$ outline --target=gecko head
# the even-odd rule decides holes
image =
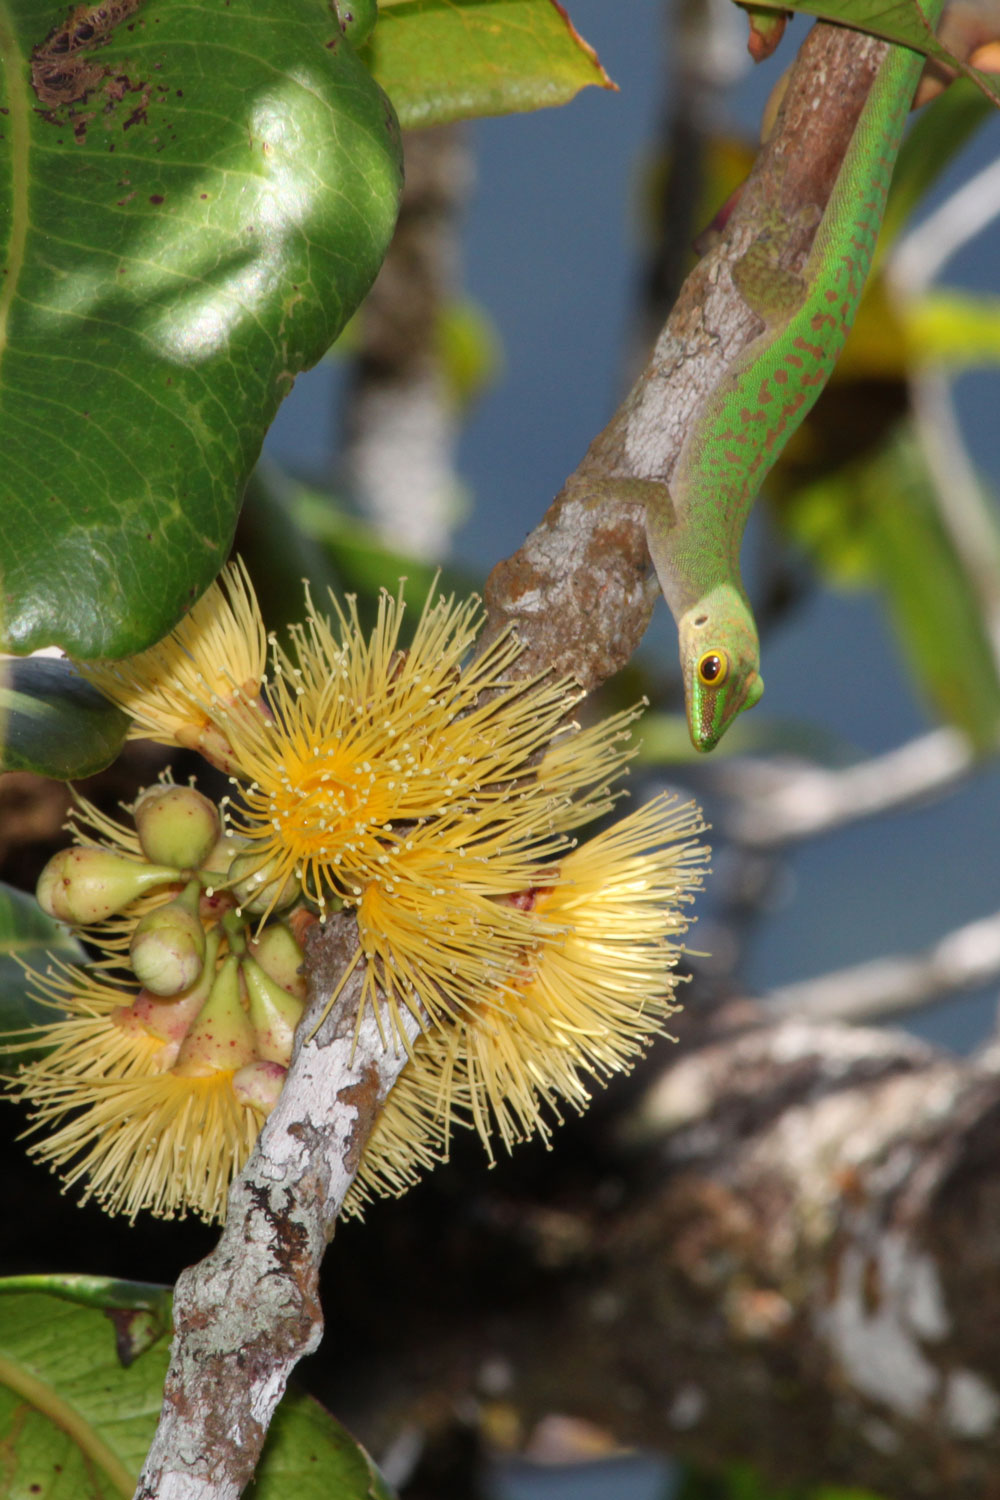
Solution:
[[[712,750],[737,714],[759,702],[764,686],[759,670],[759,644],[754,618],[742,593],[732,585],[722,585],[713,590],[682,616],[679,626],[680,654],[684,678],[687,716],[690,735],[695,748],[703,752]]]

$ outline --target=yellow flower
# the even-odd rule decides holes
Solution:
[[[297,665],[275,647],[277,674],[268,691],[269,714],[217,711],[216,725],[232,746],[239,793],[229,818],[235,831],[248,840],[260,870],[278,889],[292,876],[322,912],[331,896],[356,906],[372,883],[393,892],[411,876],[414,851],[444,849],[455,862],[455,879],[478,878],[502,848],[508,861],[549,859],[567,846],[559,831],[573,821],[569,810],[575,794],[605,789],[628,755],[617,743],[629,715],[621,715],[615,731],[581,737],[586,751],[577,757],[563,750],[549,780],[536,774],[535,762],[554,742],[563,743],[565,716],[581,695],[569,681],[510,681],[507,674],[521,648],[505,635],[463,667],[478,624],[476,604],[427,600],[408,650],[399,649],[403,600],[382,595],[375,632],[366,639],[351,600],[346,616],[338,610],[339,636],[311,607],[307,624],[294,631]],[[509,875],[497,875],[491,883],[511,888]]]
[[[174,854],[173,805],[146,794],[137,835],[82,803],[76,839],[131,863],[164,848],[170,857],[145,873],[166,883],[117,909],[87,931],[107,952],[105,968],[140,962],[132,929],[166,899],[194,902],[211,944],[199,981],[173,1001],[118,988],[71,968],[38,982],[45,998],[65,1013],[40,1034],[53,1050],[21,1071],[14,1090],[33,1105],[32,1132],[52,1131],[30,1149],[114,1212],[223,1216],[226,1194],[282,1084],[300,1004],[287,974],[272,984],[247,955],[248,925],[263,928],[279,901],[305,899],[312,911],[345,904],[357,915],[358,948],[346,971],[364,963],[364,1005],[386,997],[390,1016],[386,1045],[399,1045],[401,1009],[413,1010],[425,1024],[368,1143],[345,1211],[355,1212],[370,1193],[400,1192],[447,1152],[453,1127],[475,1128],[489,1151],[495,1133],[507,1148],[534,1133],[548,1138],[566,1103],[582,1111],[594,1081],[629,1067],[671,1014],[688,904],[706,869],[699,810],[660,798],[577,848],[573,832],[613,807],[628,759],[629,711],[587,729],[566,721],[582,694],[570,681],[513,677],[520,644],[505,634],[469,659],[480,621],[477,603],[428,598],[407,649],[402,648],[403,596],[381,595],[374,631],[363,632],[353,599],[329,622],[308,601],[306,623],[292,628],[290,652],[272,642],[269,678],[259,612],[246,575],[237,565],[164,642],[128,662],[81,668],[152,737],[196,747],[228,771],[235,789],[224,826],[190,793],[192,855]],[[75,855],[64,886],[96,863]]]
[[[548,1139],[565,1101],[579,1112],[589,1103],[591,1082],[628,1069],[675,1009],[676,964],[683,949],[679,941],[688,924],[686,909],[702,882],[709,851],[697,841],[704,828],[697,806],[661,796],[566,856],[554,881],[516,898],[534,934],[502,988],[484,994],[479,1005],[456,1012],[452,1024],[422,1032],[367,1145],[348,1211],[357,1211],[365,1196],[403,1191],[425,1162],[446,1155],[451,1125],[473,1123],[491,1158],[494,1131],[507,1147],[536,1133]]]
[[[266,661],[266,635],[253,589],[242,561],[231,563],[174,630],[161,641],[138,655],[118,661],[74,663],[82,675],[133,719],[129,736],[198,749],[216,764],[228,767],[228,748],[214,727],[214,716],[220,705],[257,701],[263,679]]]
[[[189,1210],[209,1221],[224,1218],[228,1188],[248,1157],[263,1121],[255,1109],[238,1101],[232,1089],[232,1073],[220,1070],[201,1077],[179,1076],[171,1072],[148,1076],[69,1079],[45,1093],[41,1079],[30,1094],[36,1103],[31,1126],[33,1132],[59,1127],[29,1148],[31,1155],[61,1170],[66,1189],[86,1179],[81,1204],[93,1197],[110,1213],[124,1213],[131,1221],[144,1208],[159,1217],[185,1217]]]
[[[234,1070],[217,1068],[198,1076],[172,1071],[182,1042],[205,997],[198,989],[174,1001],[160,1001],[138,990],[111,986],[75,966],[61,965],[47,975],[31,975],[36,996],[64,1013],[60,1019],[31,1031],[23,1046],[52,1046],[44,1057],[22,1068],[11,1086],[16,1098],[32,1105],[28,1134],[45,1136],[31,1145],[28,1153],[61,1172],[65,1188],[86,1180],[81,1204],[94,1197],[111,1213],[124,1213],[132,1220],[142,1208],[168,1218],[192,1211],[207,1219],[223,1218],[229,1185],[246,1160],[262,1124],[263,1114],[238,1100],[232,1086]]]
[[[126,989],[78,967],[53,958],[46,975],[28,969],[32,997],[59,1013],[58,1019],[30,1030],[19,1048],[52,1048],[42,1061],[22,1070],[17,1085],[29,1078],[39,1078],[42,1073],[68,1078],[85,1075],[120,1077],[157,1070],[156,1058],[164,1052],[165,1039],[129,1024],[122,1016],[138,995],[138,985]]]

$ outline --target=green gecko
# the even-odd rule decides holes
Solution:
[[[830,374],[852,324],[874,252],[893,167],[924,58],[920,53],[892,45],[874,80],[800,274],[782,272],[775,263],[783,226],[771,224],[733,267],[733,278],[746,304],[764,320],[764,329],[745,349],[701,407],[684,440],[670,486],[640,479],[624,480],[623,491],[645,501],[647,545],[664,595],[677,624],[689,730],[695,748],[711,751],[740,710],[754,706],[763,694],[757,628],[740,576],[740,550],[750,507],[786,442],[811,409]],[[924,11],[933,26],[942,8],[942,0],[930,0]]]

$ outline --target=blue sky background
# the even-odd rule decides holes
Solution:
[[[503,341],[504,371],[477,407],[463,435],[458,464],[475,506],[456,538],[456,556],[480,574],[518,547],[622,396],[625,342],[636,292],[638,195],[643,162],[664,104],[660,0],[569,0],[568,9],[579,30],[595,47],[621,92],[587,90],[566,108],[479,122],[473,127],[478,180],[466,223],[465,276],[468,293],[487,310]],[[992,771],[938,805],[857,827],[807,846],[791,858],[782,904],[762,922],[745,977],[753,988],[766,988],[887,952],[918,949],[959,923],[988,914],[1000,904],[1000,774]],[[755,714],[815,723],[866,753],[887,750],[926,726],[875,600],[817,591],[789,628],[768,642],[763,667],[768,692]],[[336,369],[325,365],[300,380],[268,440],[272,456],[293,467],[322,469],[334,441]],[[961,411],[975,461],[1000,489],[1000,452],[996,441],[1000,375],[990,372],[962,380]],[[776,58],[734,84],[727,105],[730,125],[755,139],[763,100],[807,28],[799,18]],[[951,1045],[966,1047],[992,1022],[993,993],[954,1001],[915,1021],[917,1030]],[[947,281],[996,290],[997,234],[987,231],[948,266]],[[935,193],[935,203],[1000,150],[1000,118],[979,135]],[[663,606],[643,649],[674,654],[676,636]]]

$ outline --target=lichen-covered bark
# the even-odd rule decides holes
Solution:
[[[159,1425],[136,1492],[137,1500],[236,1500],[252,1477],[271,1418],[296,1362],[318,1346],[324,1325],[317,1290],[319,1266],[378,1109],[406,1060],[405,1051],[387,1051],[371,1006],[354,1031],[364,968],[357,967],[315,1038],[309,1036],[356,947],[354,920],[339,916],[315,931],[309,944],[310,1005],[299,1031],[288,1081],[248,1163],[231,1191],[226,1225],[214,1252],[179,1278],[174,1301],[175,1336]],[[405,1012],[399,1022],[415,1036],[419,1023]]]
[[[555,1412],[586,1419],[620,1442],[664,1449],[712,1464],[744,1459],[783,1482],[839,1482],[896,1498],[1000,1496],[1000,1072],[994,1059],[958,1060],[901,1034],[793,1021],[772,1024],[751,1006],[733,1007],[716,1018],[715,1034],[692,1046],[680,1017],[680,1046],[633,1112],[618,1120],[616,1147],[595,1152],[589,1181],[579,1152],[569,1181],[554,1171],[541,1192],[512,1197],[480,1183],[473,1212],[435,1247],[440,1298],[431,1279],[399,1305],[386,1275],[381,1370],[367,1392],[368,1415],[354,1402],[349,1419],[378,1448],[396,1424],[499,1399],[528,1449],[537,1424]]]

